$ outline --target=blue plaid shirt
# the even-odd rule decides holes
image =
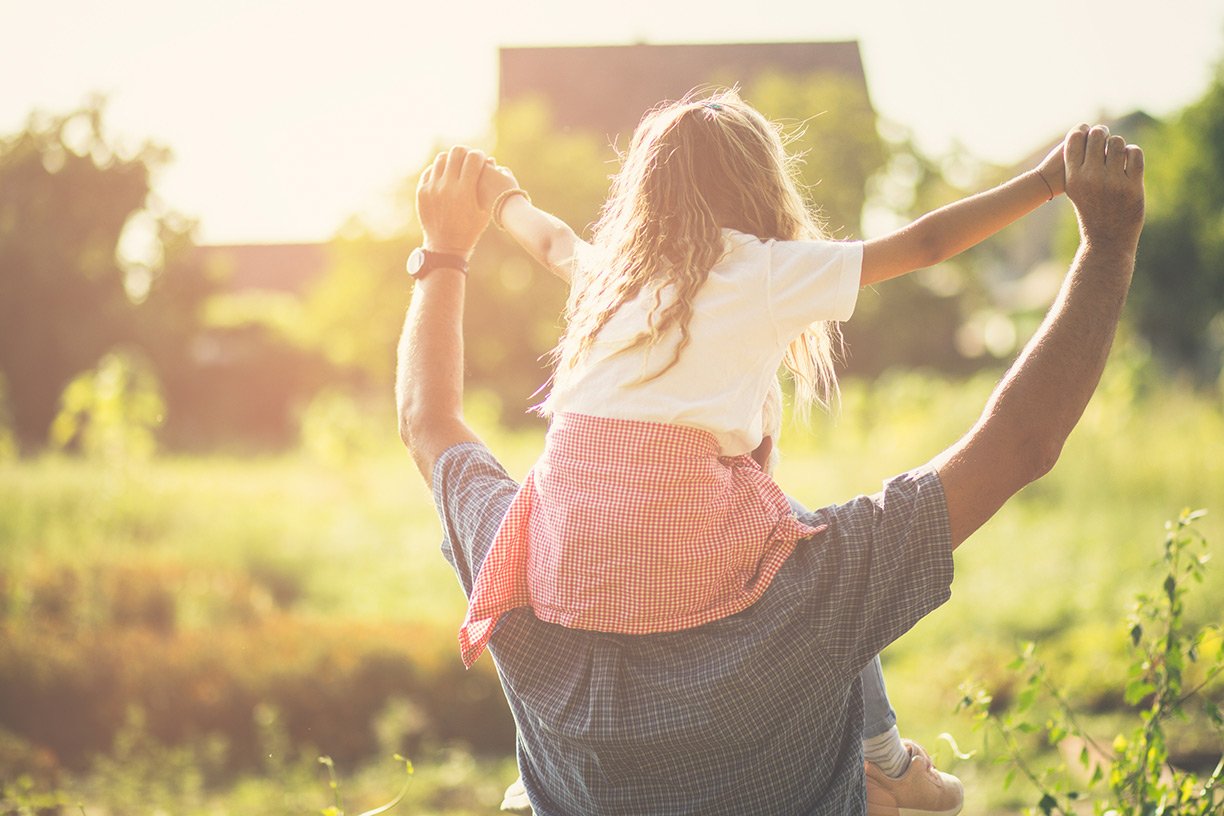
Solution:
[[[805,514],[803,522],[829,529],[799,544],[757,604],[737,614],[692,629],[651,635],[619,635],[567,628],[539,621],[528,607],[504,615],[489,645],[518,728],[518,764],[536,816],[683,814],[861,814],[865,811],[860,669],[884,647],[949,598],[953,570],[946,506],[937,474],[925,468],[888,480],[879,494]],[[434,466],[432,487],[444,534],[442,549],[467,593],[518,486],[483,444],[463,443],[447,449]]]

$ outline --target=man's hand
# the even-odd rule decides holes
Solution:
[[[488,158],[483,152],[456,145],[448,153],[440,153],[421,175],[416,192],[417,211],[424,234],[424,246],[427,250],[470,258],[473,248],[489,222],[490,210],[480,207],[477,196],[477,185]]]
[[[1145,206],[1143,178],[1144,156],[1139,146],[1127,145],[1122,136],[1110,135],[1107,127],[1098,125],[1090,129],[1085,124],[1069,132],[1064,144],[1064,158],[1066,166],[1066,191],[1075,208],[1085,248],[1116,250],[1133,256],[1144,220]]]

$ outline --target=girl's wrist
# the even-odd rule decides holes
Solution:
[[[1048,192],[1048,197],[1047,201],[1052,200],[1056,194],[1054,189],[1050,182],[1039,167],[1033,169],[1031,173],[1035,174],[1042,183]]]
[[[504,191],[500,194],[496,198],[491,209],[492,219],[495,225],[500,229],[505,229],[502,220],[502,213],[508,201],[512,198],[521,195],[530,205],[531,201],[529,194],[521,188],[516,187]]]

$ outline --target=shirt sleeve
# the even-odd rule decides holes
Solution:
[[[487,448],[482,443],[462,442],[447,448],[435,463],[432,474],[433,495],[443,534],[442,553],[455,571],[466,596],[470,597],[474,583],[498,529],[519,487]]]
[[[824,539],[817,539],[814,547],[798,546],[791,558],[810,563],[811,574],[819,575],[822,583],[811,594],[819,599],[814,621],[826,651],[848,674],[857,673],[871,658],[950,597],[953,565],[946,501],[937,472],[928,465],[886,481],[880,493],[859,497],[841,505],[798,516],[806,524],[828,523]]]
[[[772,241],[768,243],[770,251],[769,296],[772,312],[780,334],[789,342],[814,321],[844,321],[849,319],[854,311],[862,272],[863,246],[860,242],[812,241]]]

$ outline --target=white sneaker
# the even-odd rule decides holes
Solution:
[[[520,775],[506,790],[500,810],[512,813],[524,814],[528,816],[533,812],[525,790],[525,786]]]
[[[911,757],[908,769],[899,778],[890,778],[871,762],[866,762],[866,792],[868,816],[955,816],[963,808],[963,786],[958,778],[935,769],[927,753],[913,740],[903,740]]]

